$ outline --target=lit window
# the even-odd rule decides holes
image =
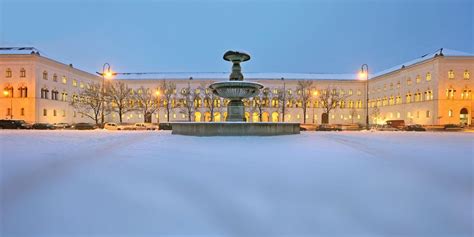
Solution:
[[[353,90],[351,88],[348,93],[349,95],[353,95]]]
[[[361,96],[360,95],[362,94],[361,90],[357,90],[357,95]]]
[[[416,81],[417,84],[421,82],[421,77],[422,76],[418,75],[417,74]]]
[[[5,73],[5,77],[7,78],[11,78],[12,76],[12,70],[9,68],[7,68]]]
[[[430,118],[430,111],[428,109],[426,112],[426,118]]]
[[[448,116],[451,117],[453,117],[453,111],[450,109],[448,112]]]
[[[66,117],[66,111],[64,110],[62,110],[62,117]]]
[[[470,72],[467,70],[465,70],[463,74],[463,78],[466,80],[469,80],[470,78]]]
[[[25,114],[25,109],[23,108],[21,108],[20,113],[21,116],[24,116]]]
[[[22,78],[26,77],[26,70],[23,68],[21,68],[20,73],[20,77]]]
[[[48,80],[48,72],[47,71],[43,71],[43,78],[44,80]]]
[[[399,112],[395,113],[397,114],[396,117],[399,118],[400,118],[400,113]]]
[[[455,77],[454,71],[453,70],[449,70],[448,73],[448,79],[454,79]]]
[[[72,81],[72,85],[75,87],[77,87],[77,82],[74,78]]]
[[[412,82],[411,78],[408,78],[407,81],[407,85],[411,85],[412,83]]]
[[[81,89],[84,88],[84,83],[82,82],[80,82],[80,87]]]
[[[398,80],[397,84],[397,88],[398,90],[401,86],[401,84]]]
[[[431,73],[429,71],[426,75],[426,81],[431,81],[432,77]]]
[[[62,78],[62,83],[65,84],[67,83],[67,78],[68,77],[64,76]]]

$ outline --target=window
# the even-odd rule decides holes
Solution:
[[[401,104],[402,102],[401,96],[399,94],[396,98],[395,103],[397,104]]]
[[[54,100],[58,100],[58,96],[59,92],[56,90],[52,90],[51,93],[51,99]]]
[[[406,96],[406,103],[411,103],[412,99],[412,97],[411,93],[407,93]]]
[[[453,70],[449,70],[448,73],[448,79],[454,79],[455,77],[454,71]]]
[[[397,119],[398,118],[400,118],[400,113],[398,111],[396,114]]]
[[[67,78],[68,77],[64,76],[62,78],[62,83],[65,84],[67,83]]]
[[[447,99],[454,99],[454,97],[456,90],[455,90],[451,88],[446,90],[446,95]]]
[[[57,82],[58,78],[56,74],[53,74],[53,81],[56,82]]]
[[[20,92],[20,97],[22,98],[26,98],[27,96],[27,87],[19,87],[18,89]]]
[[[72,81],[72,85],[75,87],[77,87],[77,80],[73,79]]]
[[[412,118],[411,112],[407,112],[407,118]]]
[[[7,68],[5,73],[5,77],[7,78],[11,78],[12,76],[12,70],[9,68]]]
[[[80,88],[83,89],[84,87],[84,83],[82,82],[80,82]]]
[[[66,117],[66,111],[64,110],[62,110],[62,117]]]
[[[47,109],[43,109],[43,116],[47,116]]]
[[[450,109],[448,112],[448,116],[451,117],[453,117],[453,111]]]
[[[48,94],[49,90],[46,88],[42,88],[41,91],[41,98],[44,99],[48,99]]]
[[[401,84],[399,80],[397,83],[397,86],[396,86],[398,90],[401,86]]]
[[[4,88],[4,92],[5,91],[9,93],[3,95],[6,97],[14,97],[14,92],[13,94],[14,90],[13,87],[8,87]]]
[[[23,68],[21,68],[20,73],[20,77],[22,78],[26,77],[26,70]]]
[[[43,71],[43,76],[41,77],[45,80],[48,80],[48,72],[47,71]]]
[[[425,93],[425,100],[433,100],[433,94],[432,90],[427,90]]]
[[[463,74],[463,78],[466,80],[469,80],[470,78],[470,72],[467,70],[465,70]]]
[[[431,81],[432,77],[431,73],[429,71],[426,75],[426,81]]]
[[[466,100],[471,99],[471,90],[467,89],[464,89],[462,93],[461,94],[461,99],[462,99]]]
[[[55,110],[53,110],[53,116],[57,116],[57,111]]]
[[[62,101],[66,102],[67,100],[67,93],[66,92],[62,92],[61,95],[61,101]]]
[[[25,115],[25,110],[26,109],[22,108],[20,110],[20,115],[23,116]]]
[[[351,89],[349,89],[348,93],[349,95],[353,95],[353,90]]]
[[[362,93],[361,90],[357,90],[357,94],[359,97]]]
[[[418,74],[416,78],[416,82],[418,85],[421,81],[421,76],[419,75]]]
[[[408,86],[412,85],[412,81],[411,78],[408,78],[407,80],[407,84]]]
[[[430,118],[430,114],[431,115],[429,110],[427,110],[426,113],[426,118]]]

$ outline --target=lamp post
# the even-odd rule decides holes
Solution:
[[[12,108],[13,103],[12,102],[12,96],[11,96],[9,91],[5,89],[4,89],[3,93],[5,97],[9,96],[10,98],[10,111],[9,116],[10,114],[10,121],[13,117],[13,113]]]
[[[367,64],[363,64],[361,67],[361,71],[359,73],[359,78],[361,79],[365,79],[366,81],[366,127],[368,131],[369,129],[369,90],[369,67]]]
[[[281,79],[283,82],[283,93],[282,110],[282,122],[285,122],[285,115],[286,99],[286,88],[284,78],[283,76]]]
[[[160,112],[161,100],[160,102],[161,93],[158,89],[155,93],[155,95],[157,99],[157,106],[156,104],[157,110],[156,108],[157,112],[157,122],[159,126],[160,120],[159,122],[160,117],[159,117]]]
[[[312,114],[313,118],[312,121],[313,119],[313,124],[315,124],[315,110],[314,112],[315,106],[314,107],[315,103],[315,99],[317,95],[317,91],[313,91],[313,95],[312,99],[313,97],[312,104]]]
[[[118,74],[113,72],[112,73],[111,67],[109,63],[104,63],[103,66],[102,71],[101,73],[97,72],[96,73],[101,76],[102,76],[101,97],[102,104],[101,111],[101,123],[102,127],[104,125],[104,121],[105,93],[106,93],[105,88],[105,80],[107,79],[111,79],[114,75]]]

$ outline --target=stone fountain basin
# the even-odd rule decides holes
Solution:
[[[233,100],[240,100],[244,98],[248,98],[253,97],[259,94],[260,89],[264,87],[262,84],[253,82],[235,81],[226,81],[224,82],[217,82],[210,85],[211,90],[212,89],[213,93],[221,97],[227,98]]]

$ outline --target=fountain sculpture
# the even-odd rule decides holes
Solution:
[[[271,122],[247,122],[245,116],[245,108],[242,100],[246,98],[251,98],[258,95],[260,91],[263,87],[260,83],[244,81],[244,77],[241,71],[240,63],[250,60],[250,55],[246,53],[235,51],[228,51],[223,55],[224,60],[232,62],[232,71],[229,77],[229,81],[216,82],[210,85],[209,87],[215,95],[229,100],[227,107],[227,113],[226,122],[180,122],[172,123],[172,134],[199,136],[269,136],[280,135],[299,134],[300,130],[299,123]]]

